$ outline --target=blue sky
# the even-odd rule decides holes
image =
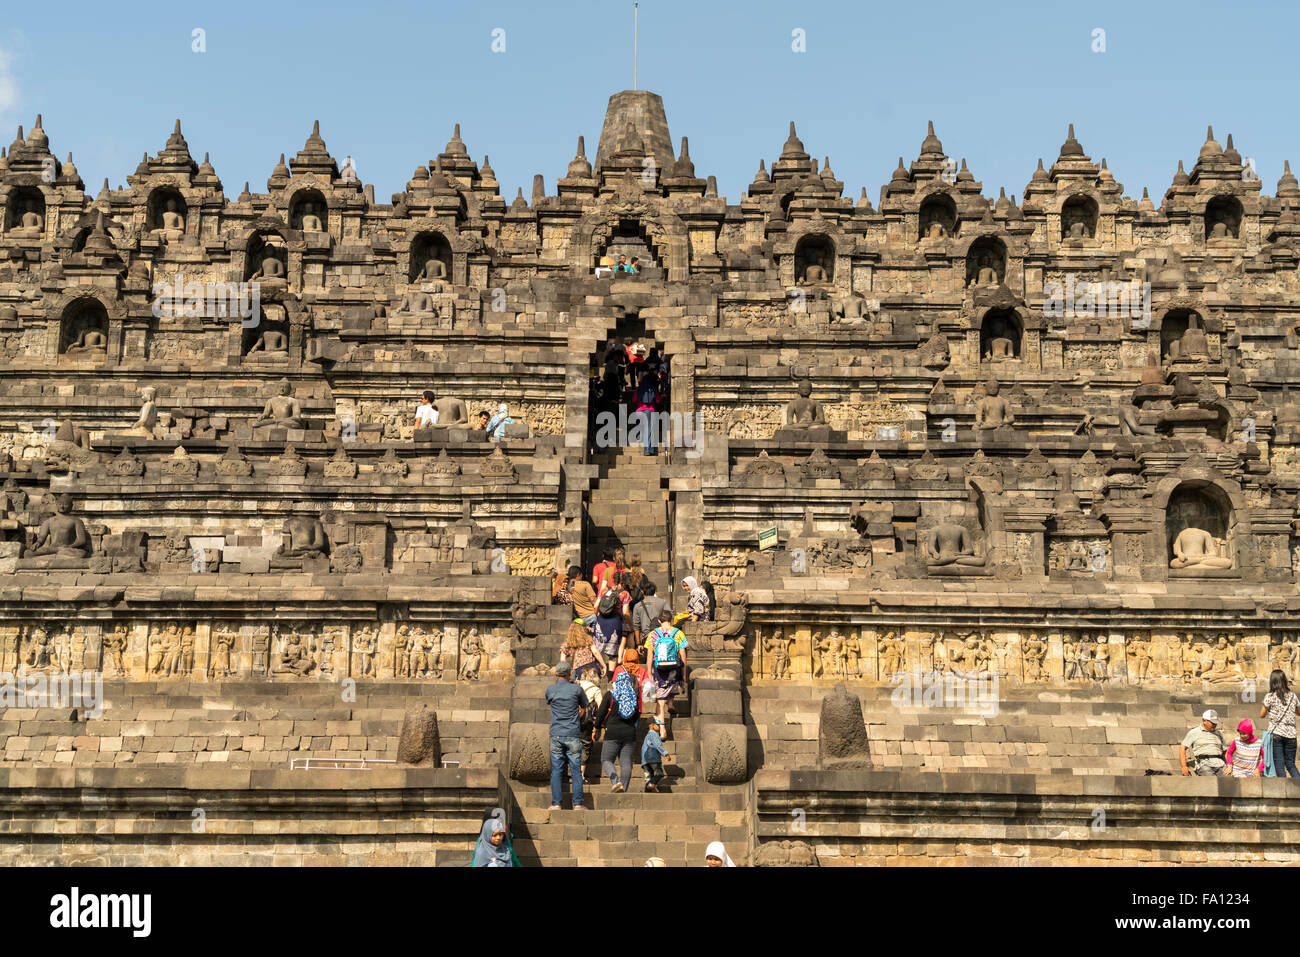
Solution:
[[[779,153],[792,118],[809,153],[826,157],[852,197],[865,185],[874,203],[898,160],[916,158],[930,118],[950,157],[965,157],[987,195],[1021,192],[1040,156],[1050,165],[1072,121],[1087,153],[1108,164],[1131,197],[1148,185],[1158,206],[1181,157],[1190,170],[1210,122],[1221,144],[1231,132],[1272,193],[1286,157],[1299,161],[1289,41],[1297,34],[1300,6],[1289,3],[1013,3],[925,2],[711,3],[646,0],[640,6],[639,86],[662,94],[675,146],[687,134],[698,176],[715,175],[727,200],[737,203],[763,156],[769,164]],[[442,151],[456,121],[475,160],[489,153],[507,201],[539,171],[552,193],[582,133],[593,158],[608,95],[632,86],[632,2],[507,2],[400,4],[385,0],[207,4],[143,3],[124,5],[63,0],[55,5],[10,4],[0,29],[0,144],[42,112],[53,149],[64,159],[70,150],[92,195],[106,176],[117,187],[146,152],[159,152],[177,115],[197,161],[207,151],[232,200],[247,179],[261,191],[279,155],[300,149],[315,119],[338,161],[348,153],[381,202],[403,188],[415,167]],[[191,52],[193,29],[206,30],[206,53]],[[492,53],[492,30],[505,30],[505,53]],[[1106,52],[1092,52],[1096,28],[1105,30]],[[796,28],[806,35],[806,53],[791,50]]]

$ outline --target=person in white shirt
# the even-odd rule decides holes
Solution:
[[[417,405],[415,424],[416,429],[426,428],[438,424],[438,412],[433,406],[436,397],[432,391],[427,390],[422,393],[422,404]]]

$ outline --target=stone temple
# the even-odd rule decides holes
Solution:
[[[487,158],[476,163],[458,133],[386,203],[312,131],[299,152],[274,163],[264,189],[227,193],[208,158],[196,162],[180,126],[117,187],[88,192],[71,159],[59,161],[39,118],[0,158],[0,444],[4,509],[0,555],[0,861],[10,864],[467,864],[484,807],[505,806],[523,864],[702,863],[705,844],[721,838],[737,861],[758,864],[1298,862],[1300,808],[1284,781],[1180,776],[1176,746],[1206,708],[1219,710],[1225,735],[1257,712],[1273,668],[1300,679],[1300,405],[1300,184],[1288,169],[1268,196],[1251,164],[1212,133],[1159,199],[1133,199],[1071,132],[1017,195],[990,196],[931,130],[872,200],[854,196],[790,129],[741,197],[725,198],[671,132],[659,96],[634,90],[611,96],[597,148],[536,176],[530,196],[503,197]],[[572,612],[550,601],[551,575],[623,544],[680,611],[687,574],[716,585],[717,620],[689,624],[691,681],[674,720],[669,794],[617,793],[591,782],[589,811],[549,811],[545,688]],[[670,446],[658,456],[597,440],[593,386],[609,336],[634,337],[670,359]],[[504,403],[515,422],[497,442],[470,426]],[[437,393],[440,425],[415,431],[413,411],[424,388]],[[636,277],[596,270],[622,254],[644,264]]]

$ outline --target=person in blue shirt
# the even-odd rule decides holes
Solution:
[[[504,437],[506,426],[515,422],[509,415],[507,404],[503,402],[498,407],[496,415],[487,423],[486,431],[490,439],[500,439]]]
[[[545,697],[550,709],[550,739],[552,810],[561,810],[561,782],[563,765],[568,762],[572,782],[573,806],[575,810],[584,810],[581,734],[581,720],[588,702],[584,691],[571,680],[571,662],[562,659],[555,667],[555,674],[559,680],[545,689]]]

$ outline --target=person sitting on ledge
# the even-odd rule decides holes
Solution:
[[[434,408],[435,394],[430,390],[425,390],[421,395],[422,403],[417,406],[414,428],[418,430],[436,425],[439,420],[439,412]]]
[[[1193,773],[1205,776],[1214,776],[1222,774],[1227,766],[1223,757],[1225,746],[1222,736],[1217,730],[1219,717],[1216,711],[1208,710],[1203,713],[1201,725],[1190,730],[1179,745],[1179,760],[1182,775],[1187,776]],[[1190,749],[1193,761],[1193,768],[1189,768],[1187,758]]]
[[[618,258],[618,262],[614,270],[616,274],[630,273],[633,271],[626,261],[626,256],[621,254]]]
[[[1226,555],[1226,547],[1221,549],[1218,540],[1208,532],[1198,528],[1190,527],[1180,531],[1173,544],[1174,557],[1170,562],[1170,568],[1181,569],[1196,566],[1215,569],[1227,569],[1232,567],[1232,559]]]
[[[633,257],[630,264],[628,271],[633,274],[639,274],[640,270],[639,261],[639,257]]]
[[[515,420],[510,417],[507,404],[503,402],[499,404],[497,412],[487,424],[485,431],[490,439],[497,440],[504,438],[507,426],[513,424]]]
[[[490,410],[480,410],[477,415],[477,420],[474,428],[478,431],[487,432],[491,416]]]
[[[969,532],[964,526],[954,523],[940,523],[930,530],[925,541],[925,556],[927,564],[932,568],[959,565],[974,567],[983,567],[986,562],[985,558],[976,556]]]

